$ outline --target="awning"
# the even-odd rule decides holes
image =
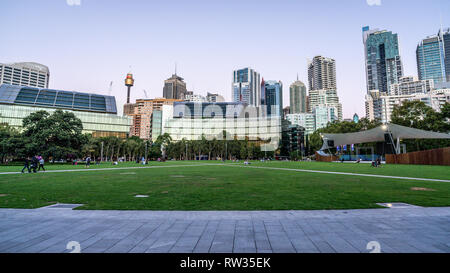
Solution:
[[[347,145],[364,143],[375,142],[385,142],[385,133],[391,133],[394,140],[398,138],[401,139],[450,139],[450,134],[440,133],[431,131],[427,131],[408,127],[402,126],[395,124],[386,124],[379,127],[372,129],[360,132],[340,134],[321,134],[324,141],[323,146],[321,149],[322,150],[342,145]],[[328,146],[329,143],[335,146]]]

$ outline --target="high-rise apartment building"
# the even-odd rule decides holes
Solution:
[[[145,139],[155,141],[159,135],[158,132],[161,132],[161,128],[155,126],[155,124],[162,124],[160,118],[163,105],[172,105],[176,102],[181,100],[173,99],[157,98],[155,99],[138,99],[134,105],[134,109],[133,114],[129,115],[134,119],[132,125],[130,129],[130,136],[137,136],[142,139]]]
[[[49,84],[49,77],[50,75],[48,67],[44,65],[32,62],[25,62],[21,63],[4,64],[0,63],[0,84],[9,84],[17,86],[27,86],[41,88],[48,88]]]
[[[250,68],[246,68],[242,69],[233,71],[232,96],[233,102],[243,102],[253,106],[261,106],[261,79],[259,73]]]
[[[420,80],[428,80],[432,79],[436,83],[440,83],[446,81],[445,56],[445,52],[443,35],[439,35],[430,36],[420,41],[420,42],[417,46],[416,53],[418,73]]]
[[[183,78],[175,74],[173,74],[169,79],[165,80],[164,84],[163,93],[163,97],[167,99],[177,99],[181,100],[185,99],[185,96],[187,92],[186,85]]]
[[[301,113],[305,113],[308,111],[307,106],[307,93],[305,84],[297,79],[298,80],[291,84],[290,89],[290,113],[292,114]]]
[[[418,93],[426,93],[431,92],[434,88],[434,81],[433,79],[423,80],[419,80],[415,77],[411,76],[407,76],[400,78],[399,83],[393,84],[390,86],[389,90],[388,95],[406,95]]]
[[[337,89],[336,78],[336,63],[334,59],[328,58],[321,56],[316,56],[308,65],[308,70],[309,90],[333,89],[335,90]]]
[[[335,113],[339,120],[342,120],[342,106],[339,102],[339,99],[337,95],[336,72],[336,63],[334,59],[321,56],[316,56],[308,65],[309,91],[309,95],[306,99],[306,106],[309,112],[314,112],[316,107],[334,108]]]
[[[377,29],[371,31],[369,27],[363,27],[363,39],[365,55],[365,60],[367,84],[367,93],[373,90],[378,90],[383,93],[388,93],[389,86],[392,84],[398,83],[400,78],[403,76],[403,68],[400,56],[399,49],[398,35],[386,30],[381,31]]]

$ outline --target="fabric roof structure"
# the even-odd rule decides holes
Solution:
[[[450,134],[422,130],[403,126],[395,124],[386,124],[376,128],[360,132],[340,134],[321,134],[324,141],[323,145],[321,149],[322,150],[342,145],[346,145],[366,143],[373,142],[385,142],[385,133],[391,133],[394,140],[397,139],[450,139]],[[334,141],[334,146],[328,146],[328,141]]]

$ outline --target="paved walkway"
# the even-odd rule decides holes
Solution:
[[[7,209],[0,209],[0,252],[23,252],[27,253],[48,252],[54,253],[71,252],[65,248],[70,241],[79,242],[82,253],[95,252],[134,252],[217,253],[290,253],[299,252],[318,253],[368,252],[367,243],[374,241],[378,242],[382,252],[439,252],[450,253],[450,207],[442,208],[418,208],[324,211],[253,211],[249,212],[215,211],[202,212],[156,211],[99,211],[73,210],[65,208],[43,208],[31,210]]]

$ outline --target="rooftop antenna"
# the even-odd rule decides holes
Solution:
[[[111,81],[109,86],[108,95],[111,95],[112,91],[113,81]]]
[[[299,76],[297,72],[297,81],[299,81]]]
[[[175,75],[177,75],[177,62],[175,62]]]

